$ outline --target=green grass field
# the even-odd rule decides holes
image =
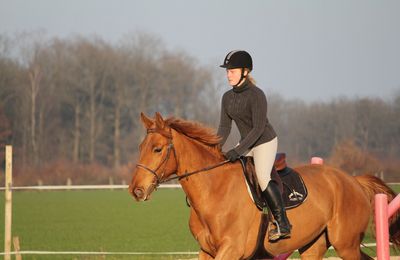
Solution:
[[[159,189],[153,196],[151,200],[144,203],[136,203],[126,191],[75,191],[13,192],[13,236],[20,236],[21,250],[50,251],[83,251],[126,252],[187,252],[198,251],[198,247],[188,228],[189,209],[186,205],[184,192],[180,189]],[[67,255],[63,256],[24,255],[23,259],[163,259],[182,259],[196,256],[118,256],[96,257]],[[4,199],[0,200],[0,223],[4,223]],[[4,237],[0,235],[0,249],[4,252]],[[368,236],[364,241],[365,243],[376,242]],[[0,234],[4,234],[4,226],[0,224]],[[395,187],[399,193],[400,187]],[[5,193],[0,193],[3,198]]]
[[[34,192],[13,192],[13,236],[19,236],[22,250],[76,251],[126,251],[130,252],[197,251],[198,247],[192,237],[188,227],[189,208],[186,206],[184,193],[180,189],[168,190],[159,189],[150,201],[143,203],[136,203],[126,191],[68,191]],[[2,200],[0,206],[0,222],[4,224],[4,201]],[[4,239],[1,235],[0,240],[1,251],[4,251]],[[4,228],[1,224],[0,234],[4,234]],[[57,259],[72,259],[71,256]],[[35,259],[44,259],[43,255]],[[54,259],[53,256],[46,259]]]

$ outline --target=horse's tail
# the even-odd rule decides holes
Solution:
[[[367,195],[370,200],[372,206],[374,204],[374,200],[375,194],[382,193],[388,195],[388,202],[392,201],[396,197],[396,193],[379,178],[369,175],[363,175],[361,176],[355,176],[356,180],[360,183],[364,191]],[[396,248],[400,248],[400,213],[398,210],[389,220],[389,232],[390,240]],[[376,224],[374,220],[373,225]]]

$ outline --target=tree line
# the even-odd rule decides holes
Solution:
[[[119,169],[135,161],[139,144],[145,133],[139,119],[140,111],[149,114],[159,111],[164,115],[171,115],[201,122],[216,128],[219,119],[220,97],[227,86],[218,69],[200,64],[196,59],[184,52],[167,49],[162,41],[153,35],[138,33],[124,37],[117,43],[109,43],[97,36],[89,37],[77,36],[64,39],[47,37],[38,32],[11,37],[0,34],[0,146],[8,143],[14,146],[16,164],[20,167],[41,169],[62,161],[64,165],[77,167],[84,165],[99,165],[108,169]],[[279,134],[279,151],[285,151],[294,163],[304,161],[315,155],[328,158],[342,145],[351,142],[359,149],[380,159],[387,158],[398,160],[400,137],[400,93],[389,100],[374,98],[340,98],[327,102],[315,102],[309,103],[299,100],[288,100],[275,93],[267,93],[269,105],[269,118]],[[237,131],[233,136],[238,137]]]
[[[105,165],[116,167],[128,161],[137,148],[139,139],[143,134],[139,118],[140,112],[154,113],[158,111],[186,118],[195,118],[209,123],[210,112],[205,113],[215,102],[214,89],[216,82],[213,72],[204,66],[199,66],[193,58],[182,52],[173,52],[163,48],[163,43],[155,37],[143,33],[126,38],[119,45],[112,45],[97,37],[78,37],[71,39],[44,39],[25,34],[18,39],[2,38],[0,65],[1,104],[5,113],[11,122],[12,136],[11,141],[17,149],[17,156],[23,165],[39,166],[60,158],[69,160],[73,163],[91,163],[100,162]],[[25,44],[17,44],[20,40]]]

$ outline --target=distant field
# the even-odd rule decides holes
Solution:
[[[400,185],[390,185],[390,186],[396,193],[400,193]]]
[[[159,189],[150,201],[143,203],[136,203],[126,191],[117,190],[113,191],[71,191],[13,192],[13,236],[20,236],[21,250],[50,251],[80,251],[141,252],[185,252],[198,251],[198,246],[191,235],[188,226],[189,209],[186,205],[184,192],[180,189]],[[106,259],[179,259],[190,258],[195,256],[152,256],[107,256]],[[97,257],[63,256],[42,256],[24,256],[23,259],[105,259]],[[0,199],[0,250],[4,252],[4,225],[4,200]],[[368,236],[364,242],[376,242]],[[400,185],[393,188],[399,193]],[[3,198],[5,193],[0,193]]]
[[[13,235],[20,237],[22,250],[78,251],[127,251],[132,252],[139,251],[143,252],[178,251],[197,251],[198,248],[188,228],[189,209],[186,205],[184,194],[181,189],[167,190],[157,190],[151,201],[143,203],[135,203],[127,191],[68,191],[34,192],[13,192]],[[4,223],[4,200],[0,202],[0,223]],[[0,249],[4,252],[4,237],[0,235]],[[4,227],[0,224],[0,234],[4,234]],[[57,259],[73,259],[70,256]],[[44,259],[43,255],[36,259]],[[53,256],[46,259],[54,259]]]

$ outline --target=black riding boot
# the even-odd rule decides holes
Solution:
[[[285,208],[283,204],[283,200],[277,183],[274,181],[270,181],[265,191],[263,191],[263,195],[267,203],[269,208],[277,223],[277,227],[275,229],[271,229],[269,233],[269,240],[273,241],[289,236],[291,230],[291,226],[287,217]]]

